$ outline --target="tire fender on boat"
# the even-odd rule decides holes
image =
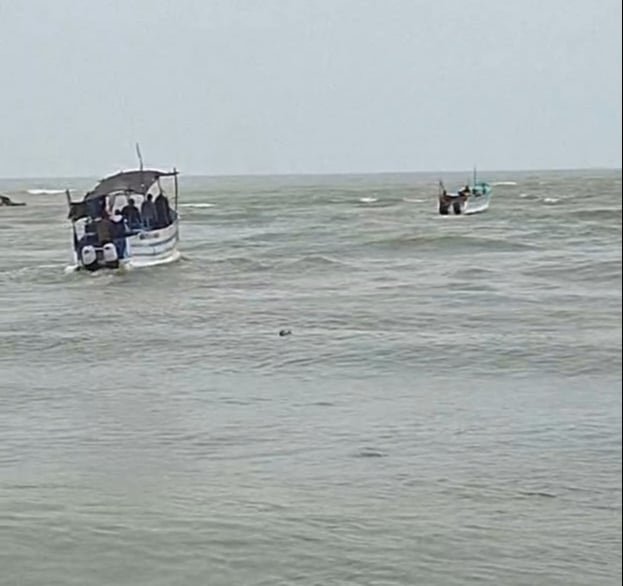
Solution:
[[[102,246],[103,258],[104,262],[108,264],[115,263],[118,259],[117,249],[113,243],[107,243]]]
[[[97,259],[97,255],[95,250],[93,246],[88,245],[83,248],[81,252],[81,259],[84,266],[87,267],[95,263]]]

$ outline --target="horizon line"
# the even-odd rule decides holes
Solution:
[[[180,175],[189,178],[223,178],[284,177],[310,177],[392,175],[423,175],[444,174],[473,173],[473,169],[445,170],[425,170],[361,171],[311,172],[281,172],[235,173],[212,173],[198,172],[184,173],[176,168]],[[567,172],[590,171],[622,171],[622,167],[597,166],[589,167],[562,167],[544,168],[540,167],[522,168],[476,169],[478,173],[504,173],[513,172],[517,173],[536,172]],[[0,181],[6,180],[75,179],[91,179],[99,176],[93,175],[38,175],[16,176],[0,176]],[[100,177],[107,177],[115,173],[133,170],[134,166],[114,171]]]

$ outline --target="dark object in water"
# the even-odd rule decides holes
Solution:
[[[459,215],[463,213],[463,208],[466,204],[467,200],[467,196],[464,194],[454,195],[450,195],[445,192],[439,195],[439,205],[438,210],[440,215],[449,215],[451,210],[455,215]]]
[[[281,329],[279,332],[279,336],[282,337],[287,336],[292,334],[291,330],[287,329]]]
[[[27,205],[25,204],[27,203],[19,202],[21,203],[14,202],[7,196],[3,195],[0,195],[0,206],[15,207],[19,207]]]

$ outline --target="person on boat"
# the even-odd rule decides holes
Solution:
[[[158,228],[163,228],[171,224],[170,212],[168,198],[161,191],[155,201],[155,207],[157,219],[156,226]]]
[[[147,194],[146,198],[143,202],[141,206],[141,214],[144,227],[148,230],[156,226],[157,218],[156,207],[154,203],[152,194]]]
[[[469,185],[465,185],[465,187],[461,189],[457,192],[457,196],[458,195],[460,200],[464,201],[467,200],[471,193],[471,191]]]
[[[88,217],[84,227],[84,234],[83,239],[86,244],[97,245],[97,222],[96,218]]]
[[[141,229],[141,215],[139,210],[136,206],[133,198],[129,198],[127,205],[120,211],[127,224],[130,229]]]
[[[102,212],[106,210],[106,203],[105,198],[98,198],[92,200],[86,201],[85,205],[87,214],[90,218],[95,219],[101,216]]]
[[[96,220],[96,226],[97,239],[100,246],[109,242],[113,241],[113,224],[110,219],[107,211],[103,210],[99,219]]]
[[[112,230],[113,242],[117,250],[118,258],[125,258],[126,242],[127,230],[124,217],[121,210],[116,210],[112,222]]]

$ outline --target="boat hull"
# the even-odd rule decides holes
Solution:
[[[463,213],[466,215],[470,215],[484,212],[488,209],[490,202],[491,197],[490,193],[478,197],[478,196],[469,199],[466,205]]]
[[[179,227],[177,217],[173,223],[166,227],[152,230],[143,230],[127,237],[101,246],[94,246],[84,247],[76,252],[76,270],[88,272],[94,272],[102,270],[115,270],[153,266],[170,262],[179,259],[178,245],[179,239]]]
[[[127,238],[128,258],[131,260],[139,261],[143,263],[149,263],[149,261],[160,261],[169,257],[176,251],[179,239],[179,227],[178,222],[176,219],[172,224],[164,228],[142,232]]]

